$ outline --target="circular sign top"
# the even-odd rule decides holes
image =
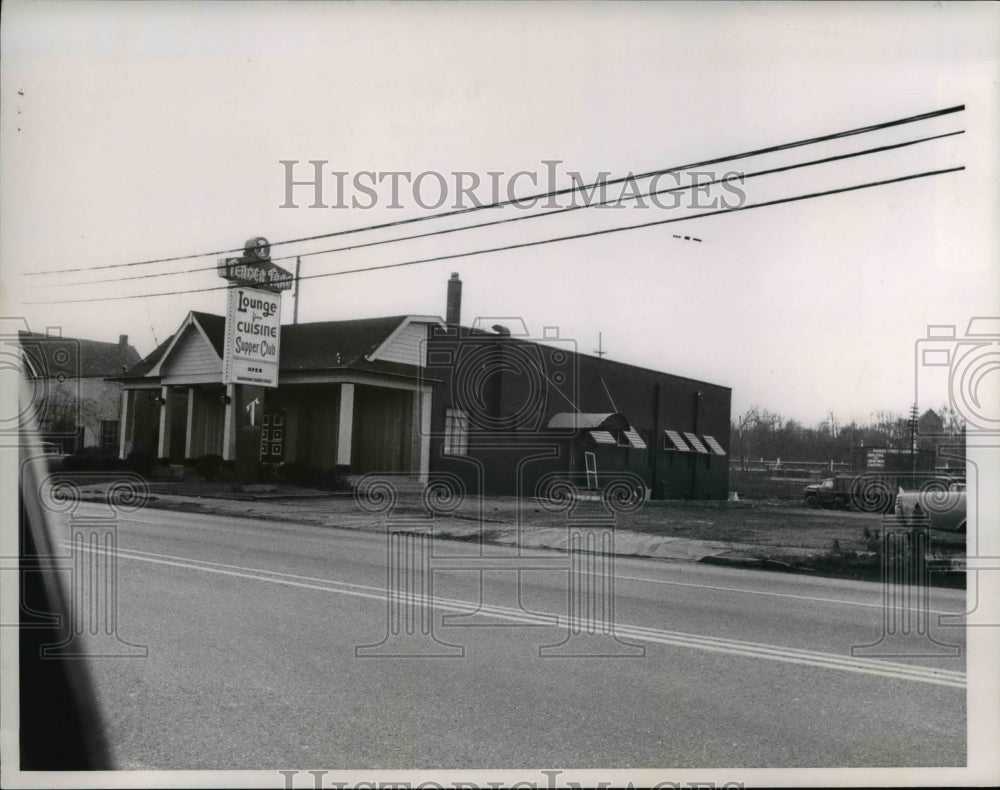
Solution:
[[[270,259],[270,245],[268,241],[265,237],[259,236],[251,239],[246,242],[244,251],[245,257],[256,260],[264,261]]]

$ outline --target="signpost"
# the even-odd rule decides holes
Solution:
[[[280,345],[281,292],[292,289],[294,282],[292,274],[270,261],[270,245],[265,237],[254,237],[246,242],[243,257],[219,259],[217,274],[231,283],[228,291],[223,360],[223,384],[234,384],[234,402],[231,412],[236,422],[236,469],[238,478],[244,482],[255,482],[258,477],[258,466],[262,435],[261,431],[266,402],[266,388],[276,388],[278,384]]]

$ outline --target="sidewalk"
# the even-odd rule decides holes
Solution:
[[[385,524],[384,516],[365,512],[349,493],[334,493],[291,486],[244,486],[196,481],[180,483],[150,482],[148,508],[373,532],[382,532]],[[514,497],[484,497],[467,499],[453,513],[438,518],[433,525],[433,535],[438,538],[468,541],[482,539],[491,544],[526,548],[566,550],[568,539],[566,514],[547,512],[533,502],[519,504]],[[815,555],[815,551],[793,546],[769,546],[765,552],[756,544],[651,534],[619,528],[615,536],[615,554],[620,555],[682,561],[700,561],[748,566],[791,569],[787,562],[773,557],[799,556],[803,559]],[[418,517],[424,514],[418,491],[400,493],[393,516]],[[80,491],[82,501],[104,502],[109,483],[85,485]],[[602,512],[598,503],[580,502],[576,513],[586,516],[598,516]],[[428,518],[426,530],[432,529]]]

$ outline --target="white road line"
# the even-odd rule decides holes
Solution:
[[[962,672],[874,659],[859,658],[746,641],[698,635],[616,623],[615,634],[619,637],[706,651],[913,681],[965,689],[967,676]],[[387,602],[387,592],[377,587],[348,583],[161,554],[118,549],[117,557],[121,558],[219,574],[299,588],[335,593]],[[534,613],[503,607],[476,604],[454,599],[425,597],[408,594],[402,597],[407,603],[463,613],[477,613],[515,622],[536,623],[543,617],[547,623],[554,616],[559,624],[582,629],[589,625],[586,621],[561,615]],[[77,547],[87,551],[100,551],[87,546]]]

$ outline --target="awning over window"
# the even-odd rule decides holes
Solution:
[[[708,446],[716,455],[725,456],[726,452],[715,438],[709,435],[703,435],[703,439]]]
[[[615,445],[616,441],[613,435],[608,431],[597,430],[588,432],[590,436],[596,444],[610,445]]]
[[[669,430],[665,430],[664,432],[670,444],[673,444],[674,449],[685,452],[689,452],[691,450],[677,431]]]
[[[702,453],[708,454],[708,451],[697,435],[688,432],[684,432],[685,437],[695,451]]]
[[[647,447],[646,443],[634,428],[630,428],[623,432],[631,447],[638,449],[646,449]]]

